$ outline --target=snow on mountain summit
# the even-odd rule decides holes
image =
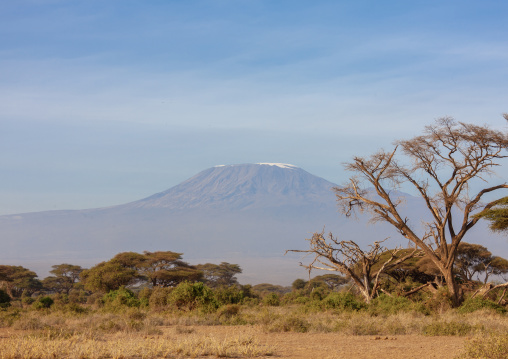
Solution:
[[[265,162],[267,163],[257,163],[254,165],[262,165],[273,166],[286,169],[297,169],[298,167],[294,165],[285,163],[271,163]],[[217,165],[213,167],[215,168],[226,167],[231,166],[229,167],[239,166],[243,166],[238,164],[234,164],[232,165]]]
[[[176,210],[194,208],[237,208],[235,209],[267,206],[279,206],[291,203],[312,202],[322,203],[325,199],[334,200],[331,190],[335,185],[321,178],[315,176],[294,165],[282,163],[258,163],[256,164],[237,164],[216,166],[203,171],[174,187],[139,201],[129,204],[138,207],[158,207],[171,208]]]
[[[286,169],[294,169],[298,168],[298,167],[291,164],[279,163],[256,163],[259,165],[265,165],[274,166]]]

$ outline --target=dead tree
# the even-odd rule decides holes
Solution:
[[[408,140],[396,142],[393,151],[381,151],[367,158],[355,157],[351,163],[346,164],[346,169],[355,173],[344,187],[334,188],[341,211],[349,216],[356,211],[368,211],[372,216],[373,220],[387,222],[393,226],[405,237],[425,252],[442,274],[455,305],[460,303],[461,297],[453,271],[458,246],[467,233],[480,219],[473,214],[492,208],[497,202],[481,203],[485,195],[508,187],[506,183],[489,185],[485,177],[491,174],[494,167],[499,165],[499,160],[507,157],[508,139],[507,134],[487,127],[457,122],[450,118],[443,118],[426,127],[423,135]],[[424,202],[432,220],[423,224],[423,230],[418,230],[416,226],[420,219],[412,221],[401,213],[400,209],[403,199],[396,191],[402,184],[414,187]],[[485,180],[485,186],[476,193],[471,193],[470,182],[475,179]],[[401,152],[405,156],[398,158]]]
[[[381,274],[392,269],[401,263],[417,254],[416,249],[400,257],[396,257],[400,249],[389,250],[381,245],[382,241],[374,242],[368,251],[364,251],[354,241],[340,241],[330,233],[325,237],[324,232],[314,233],[310,239],[306,239],[310,242],[310,249],[306,250],[288,250],[291,252],[296,252],[312,254],[315,256],[309,265],[300,264],[309,270],[316,269],[339,272],[350,278],[365,300],[368,303],[376,296],[379,288]],[[381,256],[389,252],[388,256]],[[378,268],[374,270],[374,265]]]

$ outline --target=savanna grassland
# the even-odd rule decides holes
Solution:
[[[462,306],[452,309],[450,300],[444,291],[434,294],[419,293],[417,299],[383,295],[366,304],[345,288],[338,292],[315,290],[294,290],[285,294],[270,292],[259,293],[236,287],[211,289],[200,283],[184,282],[173,288],[144,289],[136,293],[124,288],[101,295],[84,296],[59,294],[12,301],[0,311],[0,359],[43,358],[190,358],[213,357],[247,358],[258,357],[308,358],[507,358],[508,347],[508,319],[504,307],[484,298],[466,299]]]

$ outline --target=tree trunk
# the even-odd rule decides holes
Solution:
[[[454,307],[458,307],[462,301],[462,296],[458,286],[456,282],[455,277],[453,271],[453,266],[451,266],[447,268],[444,268],[443,275],[444,275],[448,290],[449,293]]]

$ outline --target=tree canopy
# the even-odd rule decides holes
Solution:
[[[237,280],[236,275],[242,273],[242,270],[238,264],[231,264],[227,262],[221,262],[219,265],[211,263],[201,264],[196,267],[203,272],[203,278],[205,283],[211,287],[230,286],[238,284]]]
[[[490,223],[490,229],[495,232],[501,232],[508,233],[508,197],[504,197],[494,202],[494,204],[491,208],[483,210],[483,211],[477,214],[477,217],[487,219]]]
[[[64,263],[59,265],[53,265],[50,273],[54,274],[54,276],[49,276],[43,279],[43,285],[46,290],[54,291],[60,293],[65,292],[67,295],[79,279],[79,276],[83,269],[81,266]]]
[[[80,276],[84,283],[86,289],[93,291],[102,291],[106,292],[117,289],[123,286],[146,282],[155,287],[170,287],[175,286],[184,281],[199,281],[202,277],[202,272],[195,267],[181,260],[182,254],[169,251],[160,251],[156,252],[145,252],[141,254],[134,252],[123,252],[116,255],[109,261],[100,263],[92,268],[83,271]]]
[[[23,292],[26,292],[30,294],[42,288],[42,284],[37,278],[37,274],[30,270],[21,266],[0,265],[0,289],[4,289],[10,297],[20,297]]]

